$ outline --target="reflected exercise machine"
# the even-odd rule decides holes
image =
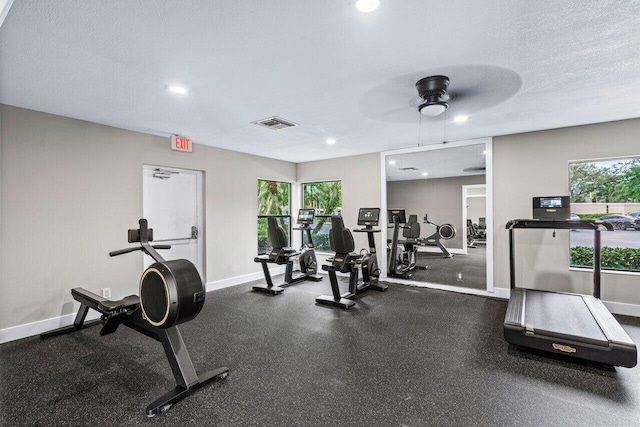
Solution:
[[[442,240],[450,240],[455,237],[456,231],[452,224],[447,224],[439,225],[432,222],[428,220],[428,214],[425,213],[423,220],[424,223],[432,225],[436,227],[436,231],[430,236],[422,239],[420,239],[420,244],[431,246],[435,246],[439,248],[443,253],[445,258],[452,258],[454,255],[446,248],[442,242]]]
[[[420,231],[420,226],[415,215],[409,215],[413,222],[408,223],[405,209],[389,209],[387,214],[389,223],[388,228],[392,228],[392,238],[387,240],[389,246],[388,269],[387,276],[405,279],[409,279],[413,270],[417,268],[426,270],[427,266],[416,266],[416,260],[417,248]],[[403,236],[406,240],[402,243],[402,247],[400,247],[399,236],[400,229],[403,229]]]

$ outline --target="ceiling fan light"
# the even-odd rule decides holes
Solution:
[[[381,1],[377,0],[358,0],[356,3],[356,7],[360,12],[367,13],[371,12],[375,10],[379,7]]]
[[[436,102],[434,103],[425,103],[419,106],[418,109],[421,114],[428,117],[435,117],[443,113],[447,109],[448,105],[446,102]]]

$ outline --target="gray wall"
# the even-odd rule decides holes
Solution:
[[[467,218],[472,220],[473,223],[478,224],[480,217],[486,218],[486,197],[467,197]]]
[[[358,210],[362,207],[368,208],[380,206],[380,154],[367,154],[358,156],[353,156],[327,160],[308,162],[298,164],[297,178],[299,183],[329,180],[341,180],[343,205],[342,214],[346,227],[350,229],[358,228],[357,223]],[[366,233],[353,233],[357,251],[368,246]],[[376,247],[379,252],[383,247],[380,243],[380,233],[376,233]]]
[[[296,164],[194,144],[193,154],[171,151],[169,139],[7,106],[0,106],[2,136],[1,157],[1,245],[3,249],[0,270],[0,329],[59,316],[77,310],[70,295],[70,288],[80,286],[96,292],[110,286],[114,299],[136,293],[142,266],[142,253],[109,259],[108,251],[128,246],[126,238],[127,229],[135,227],[142,212],[142,164],[162,165],[205,171],[205,192],[206,282],[262,271],[260,266],[252,261],[257,250],[256,195],[256,178],[296,182]]]
[[[440,225],[447,223],[452,224],[456,230],[456,237],[444,243],[446,247],[452,249],[462,249],[463,230],[462,223],[463,208],[462,203],[462,185],[485,184],[485,175],[477,175],[474,176],[398,181],[387,182],[387,208],[405,208],[408,214],[416,214],[421,225],[421,237],[428,237],[436,231],[435,227],[428,224],[423,224],[423,218],[426,212],[430,221]]]
[[[533,196],[568,195],[568,161],[640,155],[640,119],[630,120],[505,136],[495,137],[493,141],[494,205],[494,226],[495,287],[509,288],[508,233],[504,227],[508,220],[518,218],[531,218],[531,201]],[[518,285],[546,289],[590,293],[592,288],[592,274],[584,272],[569,271],[568,231],[558,232],[557,238],[553,238],[552,231],[525,230],[518,236]],[[638,275],[603,273],[602,298],[608,301],[635,304],[640,304],[639,279]]]

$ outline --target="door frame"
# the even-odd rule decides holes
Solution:
[[[493,137],[485,137],[476,139],[434,144],[409,148],[386,151],[380,153],[380,200],[381,214],[380,218],[381,238],[382,243],[387,241],[387,189],[386,172],[387,156],[427,151],[480,144],[484,143],[486,152],[486,169],[485,174],[486,196],[486,215],[487,227],[486,231],[487,237],[486,248],[487,252],[486,261],[486,290],[478,290],[447,285],[430,284],[416,281],[392,278],[387,278],[387,254],[385,250],[379,252],[381,261],[380,265],[385,266],[380,277],[391,282],[404,283],[419,286],[425,286],[434,288],[481,295],[493,295],[495,291],[494,280],[493,227],[493,163],[492,155]]]
[[[467,223],[468,216],[467,215],[467,203],[469,198],[485,198],[485,213],[486,211],[486,184],[473,184],[469,185],[462,185],[462,201],[463,205],[462,214],[462,229],[464,230],[463,241],[463,250],[464,254],[468,254],[467,237],[468,236]],[[485,189],[485,194],[480,195],[468,194],[468,190],[475,188],[481,188]]]
[[[206,247],[205,243],[206,239],[205,218],[204,188],[205,176],[205,171],[193,169],[177,168],[179,167],[144,163],[142,169],[142,186],[143,190],[142,203],[142,217],[145,218],[144,203],[144,172],[146,168],[159,168],[164,170],[182,173],[192,174],[196,176],[196,225],[198,229],[198,237],[196,240],[196,253],[197,259],[195,264],[201,274],[202,278],[206,283]]]

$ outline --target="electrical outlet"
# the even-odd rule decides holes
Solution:
[[[111,289],[109,288],[103,288],[102,291],[102,297],[105,298],[111,298]]]
[[[456,277],[457,279],[457,281],[463,281],[463,274],[460,272],[458,272]]]

